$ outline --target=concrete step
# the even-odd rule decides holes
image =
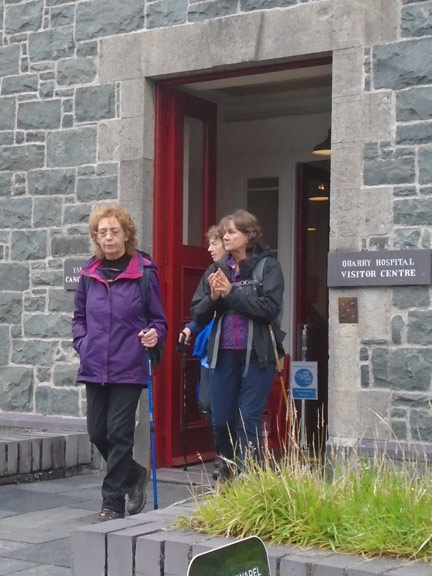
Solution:
[[[0,426],[0,485],[18,482],[29,482],[35,480],[65,477],[89,470],[91,462],[91,445],[86,432],[80,431],[43,430],[10,426]]]

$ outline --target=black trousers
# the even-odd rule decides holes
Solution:
[[[95,444],[107,464],[107,472],[102,485],[102,492],[103,506],[118,512],[125,512],[125,496],[129,488],[137,482],[144,468],[133,460],[133,452],[136,411],[141,393],[143,389],[140,385],[118,384],[86,384],[87,406],[87,427],[91,443]]]

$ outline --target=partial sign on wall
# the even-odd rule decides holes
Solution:
[[[187,576],[270,576],[270,571],[267,553],[264,544],[261,539],[255,536],[251,536],[242,540],[232,543],[198,555],[193,558],[188,569]]]
[[[333,252],[328,254],[328,287],[357,286],[430,285],[432,280],[431,271],[432,254],[431,250],[417,250],[342,252]]]
[[[64,263],[64,290],[75,290],[79,282],[80,276],[80,271],[87,261],[82,259],[67,259]]]

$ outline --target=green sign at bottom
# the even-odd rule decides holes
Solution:
[[[253,536],[248,538],[238,541],[198,555],[193,558],[189,566],[187,576],[270,576],[270,572],[267,553],[264,544],[260,538]]]

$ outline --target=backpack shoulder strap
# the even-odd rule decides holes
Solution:
[[[232,283],[232,286],[237,287],[262,284],[263,276],[263,270],[267,257],[263,257],[255,266],[252,271],[252,280],[240,280],[237,282]]]
[[[149,286],[150,280],[150,270],[148,267],[144,267],[143,270],[143,275],[140,279],[139,283],[141,299],[142,301],[142,305],[145,312],[146,304],[146,294]]]
[[[86,297],[88,292],[91,280],[91,277],[87,276],[83,276],[83,280]]]
[[[263,276],[263,271],[266,260],[267,260],[267,256],[263,258],[262,258],[253,269],[252,274],[253,278],[257,281],[258,284],[262,284]]]

